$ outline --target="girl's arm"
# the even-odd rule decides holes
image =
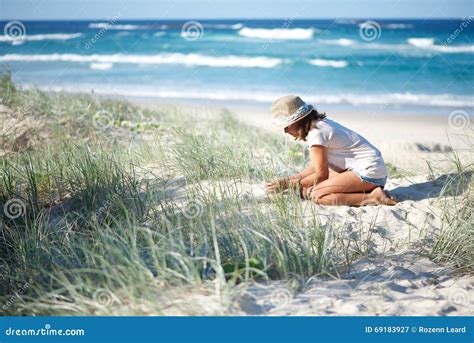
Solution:
[[[314,173],[314,169],[311,161],[310,160],[309,166],[304,169],[300,172],[294,175],[289,177],[290,182],[297,182]]]
[[[310,150],[310,156],[312,167],[312,173],[315,173],[315,177],[314,182],[315,185],[329,178],[329,170],[327,152],[327,148],[321,145],[313,145]]]
[[[297,174],[292,176],[268,182],[266,185],[267,191],[272,193],[284,190],[290,188],[300,188],[300,181],[313,174],[312,183],[316,184],[329,178],[329,171],[327,159],[327,147],[316,145],[310,149],[310,165]]]
[[[311,146],[310,153],[310,161],[309,166],[304,169],[299,173],[289,177],[289,183],[292,184],[299,183],[303,179],[313,174],[316,176],[315,184],[325,180],[329,177],[329,170],[327,158],[327,148],[323,146],[319,145]]]

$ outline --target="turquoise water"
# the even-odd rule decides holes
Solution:
[[[373,23],[353,20],[261,20],[203,21],[187,23],[183,21],[73,21],[33,22],[23,21],[15,33],[7,22],[0,23],[4,29],[4,35],[0,36],[0,63],[12,70],[15,81],[23,85],[56,90],[93,90],[98,93],[172,99],[209,101],[232,101],[267,104],[279,96],[292,93],[300,95],[320,107],[343,106],[386,109],[411,109],[432,113],[443,113],[450,109],[472,110],[474,89],[474,22],[468,20],[377,20]]]

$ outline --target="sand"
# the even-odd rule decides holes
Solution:
[[[402,201],[394,207],[384,206],[367,206],[358,208],[345,206],[331,207],[305,202],[305,211],[310,219],[311,207],[315,207],[323,225],[329,222],[328,228],[338,231],[336,236],[344,238],[346,244],[357,242],[367,246],[367,255],[354,262],[349,268],[341,269],[339,277],[319,276],[304,280],[295,280],[291,282],[273,281],[265,284],[257,283],[240,286],[239,291],[229,295],[225,302],[211,290],[192,289],[178,294],[171,291],[160,300],[167,304],[164,314],[171,315],[373,315],[474,315],[474,275],[460,274],[450,267],[436,264],[426,256],[435,237],[441,228],[440,209],[434,206],[444,182],[443,176],[434,179],[429,174],[414,177],[389,180],[387,188]],[[243,197],[251,197],[260,203],[271,201],[261,184],[240,183],[228,186],[241,193]],[[178,202],[185,201],[186,183],[178,179],[168,184],[167,196]],[[448,197],[446,201],[454,201],[459,194]],[[211,186],[203,182],[203,189]]]
[[[367,254],[354,262],[348,270],[341,270],[338,277],[319,276],[306,280],[297,280],[290,282],[275,281],[265,284],[257,283],[240,286],[237,294],[228,295],[232,300],[224,302],[213,292],[191,289],[184,294],[167,294],[173,299],[164,314],[223,315],[397,315],[474,315],[474,275],[461,274],[449,266],[436,264],[427,257],[435,237],[442,229],[440,201],[454,202],[467,190],[461,189],[455,194],[439,198],[446,180],[455,176],[452,163],[446,162],[449,152],[455,149],[465,167],[472,163],[472,127],[460,129],[451,124],[447,116],[391,115],[378,115],[359,113],[335,113],[328,116],[359,132],[380,149],[386,161],[394,165],[408,176],[389,179],[385,188],[401,202],[395,206],[366,206],[357,208],[345,206],[329,207],[305,201],[305,210],[308,217],[315,208],[323,223],[339,224],[338,235],[348,242],[358,242],[366,245]],[[262,108],[234,107],[230,109],[239,119],[256,126],[271,129],[268,110]],[[261,184],[242,183],[237,185],[229,183],[228,188],[238,187],[241,194],[263,203],[272,201]],[[178,201],[185,198],[186,183],[178,181],[169,183],[168,195]],[[184,107],[195,112],[203,111],[202,107]],[[222,109],[205,107],[206,112],[214,112]],[[469,181],[473,173],[466,172],[463,176]]]
[[[401,202],[395,206],[366,206],[357,208],[345,206],[321,206],[308,201],[304,201],[305,215],[309,218],[316,209],[323,225],[329,222],[337,225],[329,225],[347,245],[356,242],[364,246],[367,253],[353,263],[349,269],[341,269],[338,276],[318,276],[308,279],[288,282],[274,281],[267,283],[240,284],[236,289],[226,291],[219,285],[206,285],[198,289],[165,289],[156,301],[166,306],[162,314],[171,315],[417,315],[474,315],[474,275],[462,274],[448,266],[436,264],[427,257],[434,239],[442,228],[440,200],[454,203],[466,190],[461,188],[454,194],[439,198],[445,181],[455,176],[452,163],[446,163],[450,150],[455,150],[459,155],[461,164],[472,167],[472,124],[461,130],[450,124],[447,116],[381,115],[374,118],[370,113],[328,113],[329,117],[359,132],[380,149],[386,161],[404,172],[404,176],[389,179],[385,188]],[[261,107],[230,107],[231,111],[241,120],[256,126],[271,129],[268,110]],[[262,183],[229,183],[226,187],[237,188],[242,197],[252,198],[261,204],[270,203],[272,199],[266,194]],[[169,182],[165,194],[177,202],[185,203],[188,184],[181,178],[176,178],[173,182]],[[215,107],[191,105],[179,105],[186,110],[203,115],[213,115],[223,110],[221,106]],[[39,126],[37,122],[26,126],[22,118],[21,124],[8,126],[7,130],[18,130],[20,136],[30,136],[25,127]],[[163,107],[163,103],[141,102],[142,106]],[[472,172],[467,172],[463,175],[468,181],[472,178]],[[18,118],[8,117],[9,122],[17,123]],[[202,188],[212,188],[211,184],[203,182]],[[147,311],[140,309],[136,314],[143,314]]]
[[[442,168],[447,170],[450,166],[446,162],[446,153],[455,150],[467,161],[472,161],[472,147],[474,140],[472,118],[470,120],[470,125],[460,121],[455,121],[454,116],[449,119],[449,112],[445,116],[439,115],[421,115],[414,113],[401,114],[352,111],[342,112],[327,112],[327,116],[345,126],[356,131],[366,138],[380,150],[386,162],[389,162],[406,172],[416,175],[420,173],[429,172],[427,160],[438,169]],[[238,107],[234,106],[229,109],[238,116],[238,118],[259,127],[271,129],[270,114],[268,108],[256,107]]]
[[[381,151],[385,161],[394,165],[405,174],[417,175],[430,172],[431,168],[446,172],[452,168],[452,164],[449,160],[449,152],[456,151],[464,165],[468,165],[473,162],[474,128],[474,118],[470,117],[464,112],[459,114],[447,111],[445,115],[432,115],[412,113],[395,113],[386,111],[380,106],[375,108],[332,111],[326,108],[322,109],[328,117],[357,132],[366,138]],[[131,99],[136,103],[145,107],[158,108],[165,106],[177,107],[196,115],[212,116],[223,111],[231,111],[240,121],[268,130],[278,132],[285,136],[282,132],[275,130],[271,123],[269,105],[240,105],[232,104],[228,105],[212,102],[204,102],[196,104],[179,104],[167,102],[160,100],[143,100]],[[288,141],[293,139],[286,135]]]

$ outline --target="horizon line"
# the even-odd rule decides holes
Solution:
[[[465,20],[473,16],[466,16],[464,17],[407,17],[403,18],[397,17],[384,17],[380,18],[374,17],[325,17],[318,18],[306,17],[294,19],[294,21],[303,20]],[[270,17],[264,18],[265,17],[251,18],[191,18],[168,18],[164,19],[152,18],[126,18],[115,20],[118,21],[177,21],[190,20],[215,21],[219,20],[238,21],[263,20],[289,20],[289,18]],[[24,18],[10,18],[6,19],[0,19],[0,21],[15,21],[13,20],[22,21],[83,21],[112,20],[109,18],[76,18],[70,19],[66,18],[62,19],[56,18],[33,19],[33,18],[28,19]]]

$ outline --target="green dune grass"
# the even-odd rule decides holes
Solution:
[[[242,124],[226,111],[211,118],[200,118],[171,107],[151,111],[122,101],[99,98],[92,95],[49,94],[36,90],[19,90],[12,83],[9,74],[5,74],[0,82],[3,105],[9,108],[2,139],[3,155],[0,159],[0,203],[4,209],[1,218],[0,252],[1,264],[0,302],[4,315],[65,315],[161,313],[163,306],[158,296],[171,287],[200,287],[213,289],[224,303],[246,281],[256,280],[305,278],[318,274],[337,275],[339,268],[367,254],[367,241],[348,242],[339,235],[345,223],[332,222],[322,225],[314,207],[310,218],[302,216],[304,208],[312,205],[301,201],[296,194],[277,195],[263,203],[254,197],[240,195],[238,185],[261,183],[278,175],[294,172],[305,163],[305,150],[295,143],[289,143],[279,136]],[[432,257],[439,261],[453,263],[462,268],[473,270],[472,191],[472,186],[453,215],[446,211],[445,228],[432,250]],[[37,124],[42,130],[23,137],[12,134],[13,130],[23,130],[25,123]],[[187,192],[179,199],[167,193],[178,182],[185,183]]]

